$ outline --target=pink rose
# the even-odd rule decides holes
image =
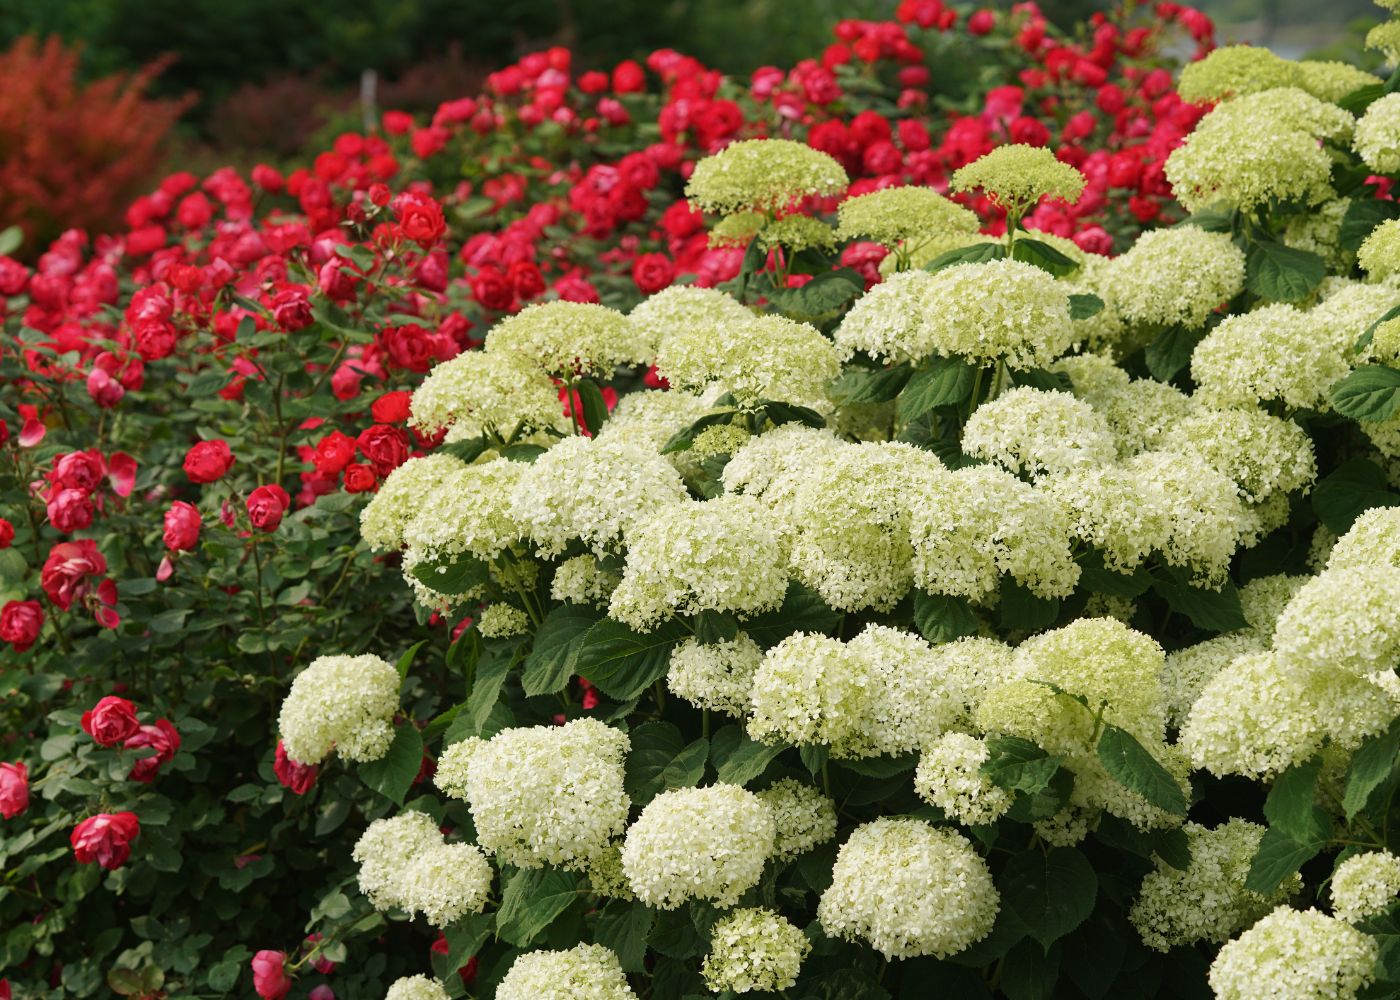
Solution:
[[[190,448],[184,460],[183,467],[190,480],[196,483],[208,483],[215,482],[228,472],[234,463],[234,457],[227,443],[222,440],[200,441]]]
[[[96,862],[108,870],[119,868],[129,858],[131,842],[140,834],[139,818],[132,812],[121,812],[114,814],[102,813],[84,820],[75,827],[70,836],[76,862],[84,864]]]
[[[163,541],[170,551],[186,551],[194,549],[198,543],[202,522],[200,513],[195,506],[183,501],[174,501],[164,515]]]
[[[152,726],[141,725],[137,732],[124,741],[124,748],[129,750],[151,748],[157,752],[153,755],[139,759],[134,764],[128,778],[147,784],[154,780],[162,766],[173,758],[181,745],[179,733],[169,721],[163,718]]]
[[[82,715],[80,725],[98,744],[108,747],[123,743],[137,733],[140,727],[134,704],[128,700],[114,695],[104,697],[90,710]]]
[[[275,531],[281,522],[283,515],[290,505],[290,496],[280,485],[273,484],[259,487],[252,492],[247,499],[246,505],[251,522],[256,529],[269,532]]]
[[[271,950],[263,950],[256,953],[251,961],[254,988],[258,996],[264,1000],[282,1000],[291,989],[292,981],[286,976],[285,965],[286,956],[283,952]]]
[[[49,521],[59,532],[67,534],[87,528],[92,524],[94,510],[90,494],[79,488],[65,488],[58,490],[47,502],[47,516]]]
[[[282,740],[277,741],[274,760],[274,772],[280,784],[299,796],[304,795],[315,785],[319,771],[318,765],[298,763],[287,756]]]
[[[23,762],[13,763],[0,762],[0,816],[8,820],[24,812],[29,804],[30,797],[27,766]]]
[[[37,600],[19,601],[10,600],[0,610],[0,640],[11,644],[17,652],[24,652],[36,641],[41,631],[44,619],[42,608]]]

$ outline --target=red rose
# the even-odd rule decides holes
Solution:
[[[297,285],[280,290],[273,299],[271,307],[274,319],[281,328],[288,332],[294,332],[310,326],[314,320],[306,287]]]
[[[282,741],[279,739],[276,746],[273,769],[280,784],[299,796],[304,795],[315,785],[320,768],[313,764],[304,764],[291,760],[287,755]]]
[[[93,517],[93,507],[91,497],[88,493],[80,489],[60,489],[48,501],[46,510],[49,522],[61,533],[67,534],[90,527]]]
[[[8,548],[12,544],[15,534],[12,523],[8,519],[0,518],[0,549]]]
[[[23,762],[17,763],[0,763],[0,816],[7,820],[23,813],[28,808],[30,796],[27,767]]]
[[[141,726],[137,732],[126,739],[123,745],[128,750],[151,748],[157,752],[153,755],[141,758],[134,763],[128,778],[145,784],[153,781],[162,766],[173,758],[181,745],[179,733],[169,721],[162,717],[152,726]]]
[[[484,308],[495,311],[507,311],[515,300],[513,285],[501,271],[493,267],[482,267],[475,276],[468,278],[474,300]]]
[[[109,747],[123,742],[135,735],[140,728],[134,704],[128,700],[114,695],[104,696],[91,710],[84,713],[80,722],[81,728],[86,732],[100,745]]]
[[[970,34],[977,36],[988,34],[995,25],[995,12],[988,10],[980,10],[975,12],[968,18],[967,27]]]
[[[386,424],[400,423],[406,421],[410,414],[411,393],[406,391],[393,391],[381,395],[371,406],[371,411],[373,418],[377,423]]]
[[[10,600],[0,610],[0,640],[10,643],[17,652],[24,652],[36,641],[43,625],[43,612],[38,600],[20,601]]]
[[[339,473],[355,456],[356,440],[337,430],[322,438],[315,447],[314,464],[317,471],[324,475],[333,475]]]
[[[377,424],[363,430],[357,438],[357,444],[361,453],[373,466],[375,473],[380,477],[386,476],[406,461],[409,456],[409,443],[406,435],[402,429],[386,425]]]
[[[75,600],[80,600],[87,595],[90,588],[88,578],[106,573],[107,565],[95,542],[88,538],[74,541],[59,543],[53,546],[41,570],[41,585],[50,601],[62,610],[68,610]]]
[[[118,868],[130,857],[130,844],[139,834],[140,829],[138,817],[133,812],[122,812],[114,814],[102,813],[84,820],[75,827],[70,836],[76,862],[84,864],[96,862],[110,871]]]
[[[290,497],[280,485],[272,484],[259,487],[252,492],[247,499],[246,505],[251,522],[256,529],[269,532],[274,531],[280,525],[283,515],[290,506]]]
[[[518,260],[510,264],[507,273],[507,278],[511,283],[517,297],[523,301],[535,298],[544,293],[547,286],[539,267],[532,261]]]
[[[71,452],[58,457],[48,478],[53,484],[61,489],[75,489],[90,493],[96,491],[106,475],[106,469],[100,453],[95,450],[81,452]]]
[[[361,463],[351,463],[345,470],[345,491],[354,494],[371,491],[375,489],[378,479],[372,467]]]
[[[636,257],[632,271],[633,279],[641,293],[648,295],[653,294],[669,286],[675,277],[674,265],[664,254],[650,253]]]
[[[399,196],[394,207],[399,219],[399,228],[404,237],[426,247],[436,242],[447,229],[440,205],[432,197],[414,192],[407,192]]]
[[[279,951],[261,950],[255,954],[251,961],[254,988],[261,1000],[282,1000],[291,989],[292,981],[287,977],[285,969],[285,954]]]
[[[633,60],[624,60],[614,68],[612,76],[612,86],[614,91],[618,93],[627,93],[640,92],[645,89],[645,74],[641,65]]]
[[[170,551],[186,551],[194,549],[198,543],[202,522],[201,515],[195,506],[183,501],[174,501],[164,515],[164,526],[163,537],[164,543]]]
[[[190,448],[184,460],[183,467],[188,477],[195,483],[211,483],[216,481],[228,472],[234,463],[234,457],[227,443],[220,439],[199,442]]]

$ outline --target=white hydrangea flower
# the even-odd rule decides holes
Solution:
[[[448,427],[450,440],[464,440],[488,433],[506,437],[518,427],[567,432],[571,425],[559,400],[558,388],[543,368],[518,353],[473,350],[435,366],[413,393],[411,404],[411,425],[429,434]]]
[[[716,384],[732,394],[742,403],[749,406],[762,398],[829,410],[825,389],[840,373],[840,355],[835,345],[812,326],[775,315],[764,315],[707,326],[699,326],[673,330],[662,341],[656,359],[657,372],[675,387],[698,391]]]
[[[674,389],[666,390],[645,390],[622,395],[607,421],[593,439],[600,443],[629,443],[657,453],[676,433],[685,429],[712,409],[713,397],[718,397],[719,391],[697,394]],[[673,460],[683,457],[684,453],[666,456]]]
[[[958,264],[934,273],[921,301],[924,311],[921,335],[928,339],[918,358],[932,354],[961,356],[983,366],[1002,359],[1012,369],[1044,367],[1071,348],[1079,335],[1070,317],[1068,294],[1054,277],[1038,267],[1011,258],[979,263]]]
[[[1349,530],[1337,540],[1328,557],[1326,567],[1328,571],[1365,570],[1384,565],[1400,569],[1400,507],[1378,507],[1365,511],[1359,515]]]
[[[384,1000],[449,1000],[449,994],[440,982],[423,975],[399,978],[390,986]]]
[[[1296,424],[1254,409],[1233,409],[1221,410],[1201,408],[1175,425],[1164,438],[1169,450],[1188,450],[1200,456],[1213,468],[1234,482],[1243,500],[1253,504],[1275,493],[1287,493],[1307,487],[1316,478],[1316,464],[1312,439]]]
[[[764,653],[747,634],[741,631],[731,640],[723,640],[710,644],[702,644],[693,638],[687,639],[672,652],[667,677],[668,688],[674,693],[699,708],[713,710],[738,718],[746,714],[753,682]]]
[[[707,787],[675,789],[663,792],[649,803],[627,832],[622,851],[623,870],[639,900],[662,909],[673,909],[692,899],[707,900],[722,908],[733,906],[746,891],[758,883],[767,859],[773,854],[776,832],[773,811],[755,794],[735,785],[719,784]]]
[[[1052,473],[1064,473],[1078,468],[1112,462],[1117,456],[1116,442],[1106,419],[1085,402],[1066,392],[1046,391],[1030,387],[1016,387],[976,408],[963,429],[962,448],[966,454],[998,463],[1013,473],[1023,473],[1034,479]]]
[[[1250,629],[1215,636],[1202,642],[1167,653],[1162,676],[1162,682],[1169,725],[1180,728],[1208,684],[1237,658],[1246,654],[1264,652],[1267,648],[1267,638]]]
[[[1057,847],[1068,847],[1081,843],[1088,835],[1091,824],[1096,824],[1101,811],[1071,804],[1050,817],[1034,821],[1032,825],[1038,837],[1049,845]]]
[[[1079,199],[1085,185],[1085,178],[1078,169],[1057,159],[1052,150],[1022,143],[999,146],[955,171],[949,188],[954,191],[971,191],[980,188],[997,204],[1019,215],[1045,196],[1073,203]]]
[[[721,474],[727,491],[763,499],[768,506],[778,510],[789,510],[809,470],[817,463],[849,453],[850,446],[830,431],[789,422],[752,438],[733,454]]]
[[[529,632],[530,620],[524,611],[509,604],[496,601],[484,609],[477,618],[476,625],[482,636],[486,638],[504,638]]]
[[[1356,125],[1353,137],[1353,148],[1367,166],[1381,174],[1391,174],[1400,171],[1400,94],[1390,93],[1382,96],[1370,104]]]
[[[598,944],[580,944],[568,950],[528,952],[517,957],[497,988],[495,995],[498,1000],[637,1000],[615,955],[610,949]]]
[[[1266,643],[1271,641],[1279,616],[1295,594],[1311,578],[1304,575],[1277,574],[1251,580],[1239,588],[1242,612],[1251,629]]]
[[[920,635],[892,627],[870,624],[845,644],[847,649],[859,656],[868,685],[869,698],[866,717],[861,721],[863,750],[878,755],[897,755],[915,751],[944,732],[959,720],[967,701],[964,675],[944,670],[944,662]]]
[[[417,496],[418,512],[407,521],[402,533],[403,541],[418,558],[432,559],[465,553],[489,561],[524,534],[522,525],[511,509],[510,494],[530,467],[525,463],[498,458],[491,461],[461,467],[441,477],[433,488]]]
[[[911,818],[882,818],[858,827],[839,851],[831,884],[819,901],[817,916],[827,934],[851,941],[863,941],[889,959],[930,955],[940,959],[956,954],[990,934],[1001,902],[988,867],[971,843],[958,833]]]
[[[1147,946],[1161,952],[1200,941],[1221,944],[1302,889],[1302,877],[1295,872],[1267,897],[1245,888],[1245,881],[1265,828],[1241,819],[1232,819],[1211,830],[1193,822],[1184,825],[1191,859],[1186,871],[1178,870],[1159,860],[1155,870],[1145,877],[1128,917]]]
[[[628,553],[622,580],[610,598],[609,615],[637,630],[647,631],[677,614],[694,614],[704,610],[729,611],[748,616],[780,607],[787,590],[787,572],[780,543],[767,522],[772,519],[758,502],[748,497],[730,495],[711,500],[670,505],[640,518],[626,537]]]
[[[924,238],[951,233],[975,234],[981,224],[976,214],[928,187],[914,186],[898,186],[880,189],[845,199],[838,207],[837,237],[842,240],[866,237],[889,247],[918,245]]]
[[[1191,329],[1200,328],[1216,308],[1236,295],[1244,288],[1245,256],[1226,233],[1208,232],[1194,226],[1179,226],[1143,232],[1127,252],[1111,261],[1106,270],[1107,285],[1118,312],[1130,323],[1162,326],[1181,325]]]
[[[556,601],[596,607],[606,607],[611,594],[621,580],[619,575],[605,568],[594,556],[585,554],[564,560],[556,568],[551,583],[550,597]]]
[[[1302,81],[1296,85],[1315,97],[1334,104],[1355,91],[1364,87],[1382,84],[1383,80],[1375,75],[1343,62],[1331,60],[1301,60],[1296,65]]]
[[[1226,318],[1198,344],[1191,359],[1191,375],[1199,387],[1197,396],[1210,405],[1250,407],[1271,400],[1279,400],[1292,409],[1330,409],[1330,388],[1350,370],[1347,352],[1333,344],[1321,331],[1315,312],[1304,313],[1287,304],[1273,304]]]
[[[704,211],[724,215],[746,210],[770,213],[781,211],[807,196],[831,196],[843,190],[850,181],[840,163],[829,155],[805,144],[791,140],[766,138],[732,142],[721,151],[698,161],[686,187],[686,196],[693,205]]]
[[[631,802],[623,788],[623,759],[631,744],[626,734],[595,719],[581,718],[560,726],[540,726],[505,729],[486,742],[472,741],[460,752],[455,745],[442,755],[436,780],[441,789],[468,802],[481,847],[503,862],[530,869],[549,864],[578,868],[608,849],[611,840],[624,830]]]
[[[1365,675],[1393,668],[1400,655],[1400,569],[1377,553],[1378,559],[1367,568],[1330,568],[1302,586],[1283,610],[1277,622],[1274,641],[1282,665],[1291,670],[1304,672],[1319,671]]]
[[[1383,912],[1400,897],[1400,859],[1386,850],[1353,854],[1336,866],[1330,886],[1333,913],[1337,918],[1352,924]]]
[[[510,495],[511,510],[543,555],[560,555],[571,540],[581,539],[600,556],[618,543],[627,530],[660,510],[683,503],[688,498],[683,481],[673,466],[651,449],[631,442],[574,437],[565,439],[529,465]]]
[[[675,331],[697,327],[712,328],[723,323],[744,320],[752,316],[750,310],[731,296],[716,289],[682,285],[672,285],[642,300],[629,314],[632,325],[644,333],[652,346],[653,353],[665,337]]]
[[[837,816],[834,802],[815,788],[795,778],[784,778],[756,794],[773,812],[776,831],[774,857],[780,860],[788,860],[834,838],[837,830]]]
[[[425,813],[411,810],[396,816],[373,821],[359,838],[352,852],[352,859],[360,866],[358,881],[361,890],[376,909],[383,910],[404,906],[404,891],[407,871],[418,856],[443,844],[443,836],[434,820]]]
[[[1284,1000],[1349,1000],[1373,980],[1378,947],[1375,941],[1342,921],[1312,909],[1301,912],[1282,905],[1221,949],[1209,970],[1209,982],[1218,1000],[1258,1000],[1262,996]]]
[[[401,883],[398,890],[400,907],[412,914],[421,912],[430,925],[444,929],[469,913],[479,913],[485,908],[494,874],[484,855],[476,846],[464,843],[438,843],[415,853],[401,873]]]
[[[1070,376],[1076,396],[1083,399],[1104,416],[1117,439],[1120,457],[1125,458],[1160,447],[1171,429],[1196,411],[1191,398],[1173,387],[1150,379],[1133,380],[1109,359],[1101,356],[1081,354],[1059,360],[1052,368]]]
[[[397,551],[406,545],[404,533],[408,525],[423,512],[423,499],[455,474],[466,468],[466,464],[444,453],[409,459],[389,474],[360,515],[361,535],[370,547],[378,551]]]
[[[742,993],[756,991],[774,992],[788,989],[796,984],[801,965],[812,946],[802,931],[775,910],[762,908],[742,908],[725,915],[711,928],[710,949],[700,969],[710,991]]]
[[[501,319],[486,335],[485,352],[499,354],[513,352],[529,359],[549,374],[565,377],[581,374],[608,378],[619,365],[649,365],[655,346],[644,331],[619,312],[598,304],[557,300],[529,305],[519,312]]]
[[[835,331],[834,341],[848,359],[855,351],[862,351],[878,360],[894,363],[922,359],[930,353],[931,348],[924,318],[926,301],[935,283],[934,275],[919,268],[895,273],[870,289],[853,304]]]
[[[1012,794],[994,784],[981,773],[981,766],[989,757],[989,749],[982,739],[961,732],[948,732],[924,750],[915,773],[915,790],[924,799],[958,821],[968,825],[992,824],[1009,809],[1013,802]]]
[[[378,760],[386,753],[393,738],[393,717],[399,706],[400,679],[394,666],[377,656],[369,654],[358,656],[324,656],[316,658],[295,678],[280,711],[278,727],[288,757],[301,764],[317,764],[334,751],[344,760],[359,762]]]
[[[1299,64],[1279,56],[1263,46],[1227,45],[1216,49],[1201,59],[1190,63],[1182,68],[1177,90],[1183,100],[1192,103],[1212,103],[1276,88],[1299,86],[1302,75]]]

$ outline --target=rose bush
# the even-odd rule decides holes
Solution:
[[[173,176],[130,207],[120,235],[64,234],[30,268],[0,260],[5,306],[0,593],[8,740],[0,767],[0,968],[25,996],[620,997],[766,991],[806,997],[1222,995],[1385,995],[1394,988],[1391,802],[1396,764],[1396,443],[1396,113],[1388,83],[1347,67],[1222,48],[1173,77],[1160,45],[1179,26],[1210,53],[1210,22],[1192,9],[1161,3],[1150,21],[1099,16],[1075,39],[1059,37],[1031,5],[970,16],[921,0],[887,23],[843,22],[821,57],[733,82],[676,53],[576,74],[564,49],[530,55],[424,122],[390,111],[375,134],[342,136],[301,170]]]

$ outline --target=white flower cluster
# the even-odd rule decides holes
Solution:
[[[702,644],[691,637],[672,652],[667,677],[668,687],[673,693],[699,707],[741,718],[746,715],[754,679],[763,657],[763,652],[749,636],[740,630],[732,640],[720,640],[711,644]]]
[[[1400,898],[1400,859],[1386,850],[1355,854],[1347,858],[1336,867],[1330,885],[1330,894],[1334,915],[1340,919],[1352,924],[1383,912]]]
[[[334,751],[347,761],[366,762],[383,757],[393,739],[393,717],[398,708],[400,679],[394,666],[377,656],[368,654],[360,656],[325,656],[315,659],[295,678],[281,708],[277,725],[288,757],[301,764],[317,764]]]
[[[675,789],[658,794],[628,829],[622,851],[622,867],[637,898],[660,909],[673,909],[690,900],[708,900],[720,907],[732,907],[746,891],[758,883],[765,864],[774,851],[776,832],[773,810],[754,793],[732,784],[717,784],[709,787]]]
[[[396,980],[388,989],[384,1000],[449,1000],[449,994],[440,982],[423,975],[415,975]]]
[[[741,908],[718,920],[711,932],[711,945],[701,971],[711,991],[742,993],[754,991],[778,992],[795,986],[802,962],[813,947],[801,930],[774,910],[759,908]]]
[[[772,811],[775,823],[774,857],[782,860],[794,858],[817,846],[828,842],[835,837],[838,825],[835,803],[813,787],[795,778],[784,778],[756,794]]]
[[[947,732],[923,751],[915,775],[915,789],[922,798],[941,809],[949,816],[967,825],[989,824],[1001,817],[1012,805],[1013,795],[992,783],[981,771],[981,767],[989,758],[990,752],[984,740],[961,732]]]
[[[1323,1000],[1352,998],[1375,978],[1373,968],[1379,948],[1374,940],[1340,920],[1313,909],[1298,911],[1282,905],[1221,949],[1209,970],[1209,982],[1218,1000],[1257,1000],[1262,994],[1280,1000]]]
[[[421,812],[409,811],[390,818],[373,821],[356,844],[352,857],[360,865],[359,885],[376,909],[400,908],[411,914],[422,913],[430,923],[442,929],[469,913],[479,913],[484,908],[493,878],[493,871],[479,848],[467,843],[447,843],[432,818]]]
[[[955,832],[912,818],[883,818],[859,826],[839,850],[830,887],[823,893],[816,913],[824,930],[833,937],[863,941],[890,959],[929,955],[941,959],[958,953],[990,934],[1000,906],[1000,897],[986,863],[967,839]]]
[[[599,944],[581,944],[573,948],[559,951],[535,951],[518,956],[494,992],[498,1000],[635,1000],[636,995],[629,985],[615,953]]]
[[[535,869],[546,863],[579,868],[607,850],[613,838],[623,833],[631,803],[623,788],[623,760],[631,742],[626,734],[597,720],[585,717],[563,725],[505,729],[487,741],[470,739],[451,745],[439,761],[434,781],[443,792],[469,802],[479,844],[502,862]]]

